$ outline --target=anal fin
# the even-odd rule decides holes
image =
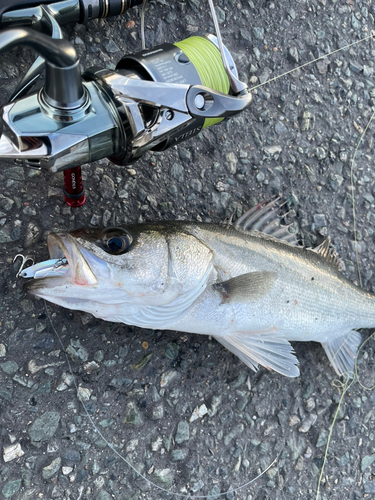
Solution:
[[[245,364],[249,367],[255,372],[257,371],[258,367],[258,363],[254,360],[248,355],[244,353],[240,350],[235,347],[227,338],[228,337],[218,336],[214,336],[214,338],[230,351],[234,354]]]
[[[282,334],[273,329],[268,331],[248,332],[235,332],[227,335],[215,336],[215,339],[221,343],[229,350],[236,355],[248,366],[255,371],[259,364],[269,369],[273,369],[277,372],[289,377],[295,377],[299,376],[298,361],[294,355],[292,346],[285,338]]]
[[[354,366],[356,354],[361,341],[361,336],[356,330],[350,330],[350,331],[330,341],[331,342],[321,343],[333,367],[338,375],[348,374],[350,378],[353,378],[354,372]]]

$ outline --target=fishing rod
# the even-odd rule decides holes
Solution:
[[[8,103],[3,106],[1,114],[2,132],[0,139],[0,159],[25,167],[53,172],[64,171],[64,192],[66,204],[73,207],[81,206],[85,201],[80,165],[106,158],[120,166],[129,165],[149,151],[163,151],[198,134],[203,129],[242,112],[250,105],[252,97],[246,84],[240,81],[233,58],[222,42],[213,3],[209,0],[217,35],[196,36],[173,43],[166,43],[122,57],[114,70],[93,66],[81,74],[78,57],[73,46],[63,38],[61,26],[119,15],[134,7],[142,4],[144,0],[51,0],[42,5],[34,0],[3,0],[0,9],[0,53],[22,44],[30,47],[40,55],[15,90]]]

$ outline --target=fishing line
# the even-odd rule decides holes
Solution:
[[[337,417],[339,411],[344,397],[349,388],[351,387],[354,382],[354,377],[351,381],[349,385],[348,383],[350,379],[349,375],[347,375],[346,380],[344,384],[339,380],[333,381],[340,383],[343,388],[342,394],[340,398],[338,406],[334,415],[333,421],[331,425],[327,440],[327,444],[325,450],[322,467],[321,470],[318,481],[317,491],[316,495],[315,500],[319,500],[320,487],[324,470],[325,465],[327,458],[328,452],[333,430]],[[334,384],[336,387],[338,386]]]
[[[360,270],[359,260],[358,253],[358,248],[356,230],[356,214],[355,209],[354,186],[354,170],[355,158],[358,151],[359,147],[363,140],[365,134],[374,118],[375,114],[375,108],[366,126],[361,135],[354,153],[351,162],[351,188],[352,202],[353,224],[354,237],[355,245],[355,249],[357,268],[360,284],[362,288],[362,280]]]
[[[96,425],[87,408],[83,400],[79,395],[78,386],[67,354],[61,339],[56,329],[53,324],[52,319],[47,307],[45,299],[43,299],[46,313],[52,328],[64,353],[68,367],[73,379],[74,386],[76,390],[77,397],[84,409],[87,418],[91,424],[94,430],[103,440],[111,450],[114,453],[137,475],[150,485],[167,494],[182,498],[197,499],[207,499],[213,496],[211,495],[193,495],[174,492],[166,489],[153,482],[135,468],[126,458],[121,455],[105,437]],[[278,459],[281,453],[281,450],[274,460],[263,471],[250,481],[238,487],[219,494],[215,494],[215,498],[221,497],[227,495],[227,494],[236,492],[248,486],[264,475],[275,463]]]
[[[332,383],[335,387],[339,387],[343,388],[342,394],[339,400],[338,406],[334,415],[333,419],[327,440],[327,444],[325,450],[321,471],[319,476],[316,495],[315,500],[318,500],[320,491],[320,487],[326,462],[333,430],[334,426],[336,422],[338,413],[341,407],[344,397],[352,385],[357,382],[363,390],[371,391],[375,388],[375,384],[370,387],[365,386],[360,380],[358,373],[358,358],[363,348],[371,338],[372,340],[375,336],[375,332],[373,332],[361,345],[358,350],[355,358],[354,365],[354,375],[351,371],[346,373],[346,379],[344,383],[337,379],[335,379]],[[349,384],[349,381],[352,376],[352,380]]]
[[[249,89],[249,92],[272,82],[278,79],[306,66],[318,61],[326,58],[332,55],[350,47],[363,42],[371,38],[374,40],[375,38],[375,32],[370,33],[372,34],[366,37],[345,46],[339,49],[337,49],[329,53],[303,64],[284,73],[268,80],[260,84]]]
[[[141,38],[142,50],[145,50],[145,31],[144,27],[145,19],[145,13],[148,1],[149,0],[144,0],[142,5],[141,18]]]

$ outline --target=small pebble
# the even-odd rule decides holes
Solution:
[[[93,391],[92,389],[86,388],[79,386],[78,388],[77,395],[78,399],[84,401],[89,401],[92,393]]]
[[[159,450],[160,449],[163,442],[162,438],[159,436],[155,441],[151,443],[151,450],[155,452]]]
[[[90,373],[99,369],[99,365],[94,361],[92,361],[85,364],[84,365],[84,369],[87,373],[91,374]]]
[[[4,462],[9,462],[24,455],[24,452],[21,447],[20,443],[15,443],[10,445],[3,448],[3,458]]]
[[[61,459],[62,458],[58,457],[52,461],[48,466],[44,467],[42,471],[42,475],[43,479],[47,480],[54,476],[58,471],[60,469],[61,463]]]
[[[300,419],[297,415],[292,415],[289,420],[289,425],[292,427],[296,425],[300,424],[301,420]]]
[[[0,366],[3,371],[4,372],[9,375],[13,375],[18,369],[18,365],[16,362],[12,361],[6,361],[8,362],[1,363]]]
[[[312,398],[308,398],[306,402],[306,409],[309,413],[310,412],[315,408],[315,400]]]
[[[200,406],[195,408],[189,420],[191,422],[195,421],[197,419],[201,418],[208,413],[208,412],[207,408],[205,404],[203,404]]]
[[[302,424],[299,428],[298,430],[302,433],[306,433],[310,430],[311,426],[315,423],[317,419],[317,415],[313,413],[311,413],[303,420]]]
[[[36,442],[47,441],[54,435],[58,427],[60,420],[60,415],[58,412],[48,411],[40,417],[35,420],[28,430],[31,440]]]
[[[171,384],[171,382],[179,378],[181,376],[180,375],[177,371],[171,370],[165,372],[161,375],[160,386],[160,387],[164,388]]]
[[[178,424],[176,433],[175,440],[177,444],[180,444],[185,441],[188,441],[190,437],[189,426],[189,424],[185,421],[180,421]]]

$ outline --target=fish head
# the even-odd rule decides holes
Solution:
[[[49,272],[47,276],[29,281],[25,286],[28,292],[64,307],[90,312],[96,316],[106,318],[113,317],[114,308],[126,305],[134,307],[158,306],[167,304],[198,286],[207,271],[212,253],[194,237],[167,226],[148,224],[140,224],[121,227],[100,229],[88,228],[79,229],[68,233],[50,233],[47,240],[50,259],[66,259],[67,263],[58,273]]]

